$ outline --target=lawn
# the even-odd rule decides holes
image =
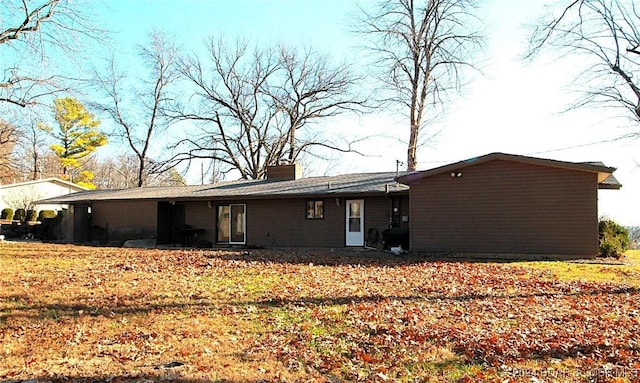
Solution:
[[[347,382],[365,381],[436,382],[638,382],[640,373],[640,252],[629,252],[626,264],[551,262],[484,263],[432,261],[417,257],[394,257],[383,253],[336,250],[274,250],[228,251],[148,250],[5,242],[0,244],[0,380],[139,382],[164,381],[197,382]]]

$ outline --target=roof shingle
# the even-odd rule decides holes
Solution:
[[[337,196],[348,195],[384,194],[389,193],[408,192],[409,186],[398,184],[395,180],[396,172],[385,172],[383,173],[369,173],[347,174],[335,176],[311,177],[287,181],[251,180],[228,181],[207,185],[197,185],[173,187],[147,187],[127,189],[103,190],[95,190],[70,194],[45,200],[49,203],[63,203],[86,202],[108,200],[189,200],[228,199],[241,197],[246,199],[299,197],[333,195]]]

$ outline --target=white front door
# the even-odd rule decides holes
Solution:
[[[364,246],[364,200],[346,200],[346,246]]]

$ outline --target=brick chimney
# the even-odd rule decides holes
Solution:
[[[286,164],[270,166],[267,167],[266,176],[267,180],[272,181],[285,181],[294,180],[298,179],[302,177],[302,167],[295,163],[293,164]]]

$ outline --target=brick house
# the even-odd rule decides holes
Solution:
[[[598,222],[597,201],[599,189],[618,189],[622,187],[612,175],[614,169],[599,163],[575,163],[498,153],[487,155],[428,170],[403,175],[397,180],[410,187],[410,240],[411,250],[487,257],[496,255],[507,258],[566,258],[595,257],[598,253]]]
[[[108,236],[99,240],[122,240],[138,238],[155,238],[158,245],[176,243],[189,245],[194,241],[208,241],[216,245],[235,245],[269,247],[334,247],[378,245],[382,231],[391,226],[408,228],[408,187],[395,181],[396,173],[371,173],[321,177],[299,178],[300,172],[298,165],[269,167],[266,179],[223,182],[211,185],[172,187],[150,187],[120,190],[99,190],[72,194],[56,199],[71,204],[74,223],[72,238],[78,242],[97,240],[95,230]]]
[[[598,241],[597,192],[602,188],[616,189],[621,186],[612,175],[614,169],[598,163],[574,163],[497,153],[492,154],[424,171],[401,174],[391,173],[365,173],[301,178],[297,165],[269,167],[265,180],[240,180],[207,185],[86,191],[48,200],[68,203],[74,219],[71,237],[77,242],[96,240],[107,241],[154,237],[158,245],[175,243],[190,245],[197,241],[206,241],[215,246],[303,247],[347,247],[378,246],[384,234],[408,232],[411,250],[421,252],[523,258],[575,258],[596,256]]]

